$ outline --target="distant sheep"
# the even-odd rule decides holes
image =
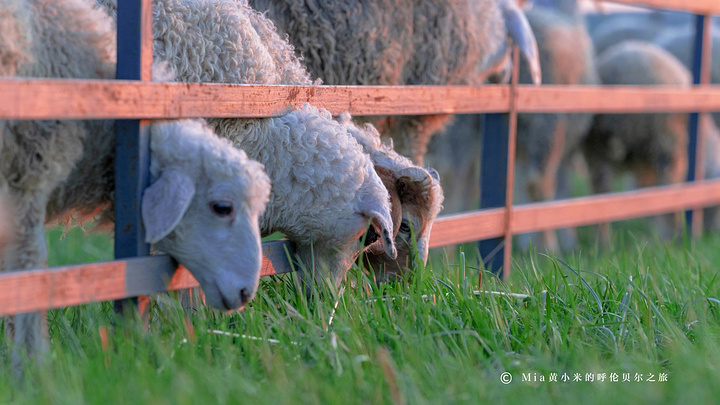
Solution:
[[[270,185],[262,166],[214,135],[209,127],[200,120],[154,122],[149,129],[151,140],[151,185],[143,194],[142,209],[147,241],[174,257],[188,268],[203,286],[210,305],[225,310],[237,309],[251,300],[257,288],[262,256],[258,220],[267,203]],[[43,232],[45,221],[61,220],[70,216],[79,219],[97,216],[101,225],[114,219],[114,158],[115,138],[112,121],[47,120],[43,121],[1,121],[0,128],[3,136],[0,160],[0,188],[14,212],[13,223],[16,239],[1,253],[0,266],[4,271],[44,267],[48,257]],[[0,35],[0,70],[16,76],[97,79],[109,79],[115,76],[115,33],[110,20],[88,0],[8,0],[0,3],[0,13],[3,31]],[[42,333],[44,320],[39,313],[16,315],[13,329],[15,343],[32,354],[43,350],[48,344]],[[6,47],[4,43],[33,45],[26,47]],[[238,241],[229,248],[222,243],[227,240]],[[19,366],[20,356],[13,357],[14,366]]]
[[[677,17],[671,19],[666,12],[648,12],[646,13],[625,13],[618,15],[611,14],[601,17],[600,21],[592,31],[592,38],[598,55],[602,53],[611,47],[622,42],[630,40],[653,42],[667,30],[683,26],[689,29],[690,21],[690,15],[679,13]]]
[[[694,32],[688,29],[677,29],[673,30],[668,30],[662,35],[657,38],[654,42],[675,56],[688,69],[692,69]],[[710,77],[711,84],[720,84],[720,24],[712,30],[712,47]],[[720,125],[720,112],[714,112],[712,115],[715,121],[716,125]]]
[[[587,113],[573,114],[554,113],[550,114],[518,114],[516,176],[516,201],[520,203],[545,201],[569,196],[567,175],[571,157],[578,152],[591,124],[592,114]],[[595,66],[594,49],[582,16],[574,0],[558,1],[539,1],[526,15],[537,40],[542,69],[542,82],[546,84],[567,85],[594,85],[599,83]],[[574,233],[569,230],[559,230],[560,240],[556,238],[555,230],[543,232],[545,248],[553,251],[573,249],[576,243]],[[532,70],[521,62],[519,83],[530,83]],[[528,248],[527,235],[522,235],[518,244],[520,248]]]
[[[394,258],[397,254],[393,240],[389,196],[369,157],[344,126],[333,119],[327,111],[307,105],[280,117],[261,119],[208,119],[209,123],[220,136],[230,139],[235,146],[246,151],[250,157],[263,163],[273,185],[266,213],[260,220],[263,236],[280,230],[296,245],[296,252],[303,263],[309,267],[303,274],[328,274],[338,285],[362,250],[363,236],[369,223],[379,237],[372,249]],[[179,82],[193,82],[276,84],[307,84],[311,81],[304,67],[293,55],[292,47],[280,38],[271,22],[242,2],[231,0],[155,0],[153,10],[154,55],[156,59],[168,61]]]
[[[629,170],[637,176],[639,186],[677,183],[684,181],[687,171],[687,113],[643,113],[639,114],[597,114],[584,146],[585,156],[591,174],[593,191],[599,193],[611,191],[612,174],[620,170]],[[665,85],[690,87],[691,77],[686,68],[668,52],[650,43],[638,41],[626,41],[611,47],[598,57],[597,66],[601,81],[605,85],[657,86]],[[661,235],[667,238],[679,232],[681,224],[680,214],[667,217],[661,224]],[[602,230],[601,237],[604,243],[609,243],[609,229],[606,225]]]
[[[591,114],[518,114],[515,203],[539,202],[568,196],[566,172],[572,156],[578,151],[593,119]],[[540,62],[542,66],[542,82],[546,84],[591,85],[598,83],[593,47],[575,0],[535,0],[533,7],[525,13],[537,40]],[[479,184],[482,125],[482,120],[472,115],[459,115],[433,147],[430,158],[432,164],[442,169],[441,176],[446,173],[448,178],[445,183],[446,205],[450,207],[450,212],[464,211],[478,205],[480,196]],[[544,241],[532,244],[536,246],[544,245],[548,250],[569,250],[575,246],[574,232],[561,229],[559,242],[554,231],[543,232]],[[532,83],[531,69],[521,60],[519,82]],[[519,235],[518,247],[528,249],[530,235]]]
[[[298,0],[250,0],[249,4],[258,10],[267,14],[289,37],[297,52],[303,56],[311,74],[329,85],[447,85],[480,84],[489,79],[496,81],[506,80],[510,72],[509,54],[511,49],[508,38],[512,38],[530,62],[535,83],[540,82],[540,72],[535,41],[523,15],[513,0],[404,0],[400,1],[374,0],[364,2],[342,1],[324,1],[311,4]],[[421,165],[430,136],[443,129],[451,117],[440,115],[386,117],[366,119],[375,124],[382,135],[392,137],[396,150]]]

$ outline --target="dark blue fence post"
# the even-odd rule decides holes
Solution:
[[[693,46],[693,56],[692,63],[693,85],[701,84],[708,80],[702,76],[707,74],[707,67],[704,67],[704,57],[710,55],[704,55],[706,42],[709,32],[706,33],[712,23],[712,19],[704,15],[695,15],[695,36]],[[689,114],[688,129],[688,164],[687,181],[691,182],[696,180],[696,174],[699,162],[697,161],[699,146],[699,139],[698,135],[699,121],[699,114],[697,112]],[[693,222],[693,211],[686,211],[686,222],[690,235],[696,235],[700,233],[702,229],[701,217]],[[697,212],[701,215],[701,211]]]
[[[142,120],[116,120],[115,191],[115,259],[150,255],[149,245],[145,243],[145,233],[142,226],[141,211],[141,199],[143,190],[149,185],[149,165],[150,161],[149,134],[147,122]],[[152,48],[148,51],[147,47],[152,45],[151,25],[148,39],[147,19],[152,19],[151,0],[118,0],[117,15],[117,79],[150,81],[150,68],[152,61]],[[115,302],[115,309],[120,312],[130,305],[137,306],[137,297]]]
[[[507,170],[508,162],[509,114],[505,113],[485,114],[483,124],[481,165],[480,208],[494,208],[505,207],[506,201]],[[493,238],[479,242],[479,249],[485,268],[490,270],[502,277],[502,269],[504,254],[504,237]]]

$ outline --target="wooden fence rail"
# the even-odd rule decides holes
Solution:
[[[156,83],[124,81],[2,79],[0,83],[0,119],[160,119],[210,117],[269,117],[282,115],[293,108],[309,103],[326,108],[335,115],[348,110],[352,115],[397,115],[487,113],[507,112],[509,108],[511,85],[467,86],[310,86]],[[518,85],[515,91],[517,111],[521,113],[566,112],[630,113],[647,112],[703,112],[720,110],[720,86],[698,86],[687,88],[678,87]]]
[[[607,112],[704,112],[720,110],[720,87],[710,86],[698,77],[707,77],[708,60],[700,57],[694,70],[697,86],[690,88],[652,87],[529,86],[525,85],[467,86],[277,86],[165,83],[151,83],[146,81],[40,80],[9,78],[0,80],[0,119],[156,119],[194,117],[268,117],[280,115],[307,102],[327,109],[334,114],[349,110],[353,115],[396,115],[476,113]],[[720,204],[720,180],[711,180],[628,192],[517,206],[502,202],[499,207],[441,217],[434,224],[430,247],[436,247],[533,231],[590,224],[697,208]],[[166,256],[128,258],[114,261],[0,274],[0,315],[4,315],[129,297],[197,286],[191,275]],[[126,78],[148,80],[149,26],[149,0],[136,0],[125,12],[141,16],[142,24],[131,27],[135,32],[127,45],[131,74]],[[709,24],[705,25],[710,14],[720,14],[720,0],[614,0],[623,4],[673,9],[704,15],[698,18],[698,39],[694,47],[708,53]],[[292,272],[292,246],[286,242],[267,242],[262,244],[264,257],[262,275]],[[505,135],[496,131],[483,137],[507,149],[507,121],[495,114],[491,125],[505,129]],[[508,171],[510,178],[495,192],[504,193],[507,186],[512,184],[512,171]],[[132,137],[141,137],[140,131],[130,131]],[[130,198],[139,199],[139,191]]]

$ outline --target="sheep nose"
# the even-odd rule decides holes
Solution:
[[[241,306],[245,306],[253,298],[251,292],[246,288],[242,288],[240,291]]]

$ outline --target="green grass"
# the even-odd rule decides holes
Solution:
[[[352,270],[332,318],[336,294],[328,290],[322,300],[305,300],[297,291],[292,277],[264,279],[257,299],[242,313],[227,315],[201,309],[189,318],[193,328],[185,327],[186,314],[164,294],[152,307],[149,333],[134,323],[113,328],[114,316],[108,302],[49,312],[52,353],[42,366],[28,368],[24,384],[18,384],[6,367],[0,370],[0,403],[151,403],[155,404],[234,403],[491,403],[519,402],[534,403],[716,403],[720,394],[720,281],[720,236],[709,235],[689,246],[655,241],[633,227],[618,229],[615,247],[603,252],[589,244],[577,253],[557,259],[542,254],[516,255],[511,278],[507,284],[485,272],[483,286],[485,290],[526,294],[528,299],[474,292],[478,271],[473,247],[466,249],[465,268],[460,268],[461,258],[435,252],[427,269],[417,269],[412,282],[376,286],[360,269]],[[80,238],[81,232],[72,231],[60,244],[52,241],[51,264],[110,259],[111,243],[107,237]],[[584,381],[587,373],[624,374],[667,375],[667,382],[571,382],[576,372]],[[549,379],[551,373],[558,373],[558,382],[522,381],[522,373]],[[219,330],[259,338],[254,339],[213,334],[207,330]],[[109,348],[103,351],[99,329],[108,330]],[[508,386],[499,381],[504,371],[515,377]],[[570,382],[561,382],[562,373],[568,373]],[[3,345],[0,358],[6,357],[8,347]]]

